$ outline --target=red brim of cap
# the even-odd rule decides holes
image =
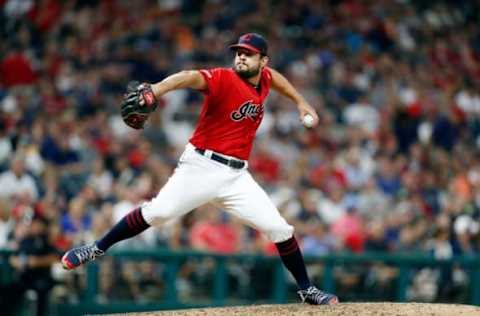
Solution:
[[[260,53],[260,50],[250,45],[246,44],[233,44],[235,45],[230,45],[229,48],[233,50],[239,49],[241,48],[246,49],[252,51],[256,53]]]

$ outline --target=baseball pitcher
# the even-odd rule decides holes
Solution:
[[[172,90],[188,88],[202,92],[205,96],[199,120],[195,130],[178,162],[178,166],[157,196],[125,216],[102,238],[91,244],[69,250],[62,258],[64,268],[71,270],[102,255],[115,243],[137,235],[152,226],[158,226],[167,221],[181,216],[208,202],[220,204],[225,210],[266,235],[276,246],[282,261],[298,283],[298,294],[303,302],[318,305],[337,304],[339,299],[334,295],[324,292],[312,285],[307,274],[302,254],[293,233],[295,229],[286,222],[268,196],[252,177],[248,170],[248,161],[255,135],[264,115],[264,104],[271,87],[297,104],[301,120],[308,116],[309,126],[315,127],[318,123],[318,117],[315,111],[282,74],[268,67],[268,45],[264,37],[255,33],[249,33],[240,37],[237,43],[229,47],[235,52],[233,67],[183,71],[176,73],[155,84],[129,84],[121,110],[125,123],[136,129],[143,128],[150,113],[154,111],[161,96]]]

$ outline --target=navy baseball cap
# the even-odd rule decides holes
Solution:
[[[238,42],[235,44],[229,46],[230,49],[235,50],[241,48],[243,48],[263,55],[267,55],[268,49],[268,43],[262,35],[255,33],[248,33],[239,37]]]

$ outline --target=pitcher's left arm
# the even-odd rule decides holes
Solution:
[[[272,88],[293,101],[296,104],[300,114],[300,118],[302,121],[305,116],[309,114],[313,117],[312,127],[316,127],[318,124],[318,116],[315,110],[307,101],[285,77],[280,73],[272,68],[268,68],[271,73],[272,77]]]

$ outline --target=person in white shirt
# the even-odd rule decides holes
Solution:
[[[36,201],[38,198],[38,190],[34,178],[25,171],[25,162],[24,157],[20,155],[17,155],[12,158],[9,170],[0,174],[0,197],[6,197],[4,198],[26,200],[32,202]]]

